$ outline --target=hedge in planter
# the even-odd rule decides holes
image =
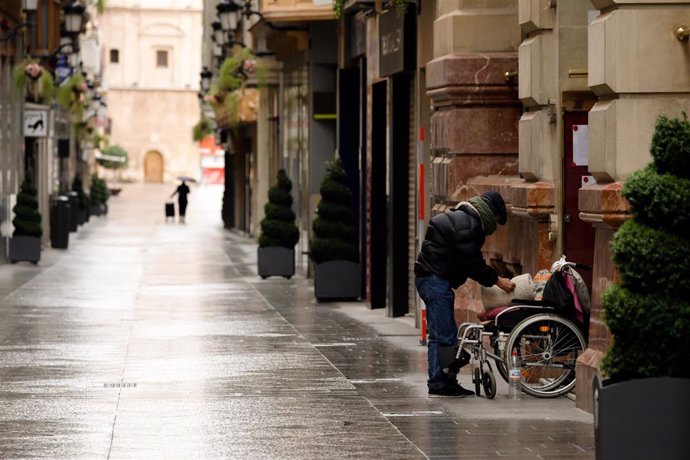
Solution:
[[[350,205],[352,198],[352,193],[346,185],[346,173],[342,167],[340,158],[327,165],[326,174],[320,187],[321,199],[318,205],[316,218],[313,223],[314,236],[310,245],[310,253],[313,260],[317,264],[333,260],[345,260],[359,263],[358,238],[357,230],[352,223],[354,217]]]
[[[684,114],[683,119],[658,118],[650,152],[655,162],[630,176],[623,189],[623,195],[629,200],[634,217],[623,225],[614,236],[611,247],[614,259],[621,275],[621,284],[611,287],[604,295],[604,319],[613,336],[613,342],[603,359],[601,369],[608,377],[603,386],[595,379],[595,425],[597,458],[684,458],[690,448],[690,439],[686,433],[690,418],[686,409],[690,404],[690,265],[690,242],[688,238],[690,215],[690,124]]]
[[[106,204],[109,197],[109,192],[105,182],[95,174],[92,177],[90,195],[91,193],[91,214],[96,215],[101,215],[105,214]]]
[[[316,299],[357,298],[361,295],[361,275],[359,263],[358,238],[357,230],[353,224],[354,217],[350,205],[352,198],[352,193],[346,184],[346,175],[339,158],[327,165],[326,174],[320,187],[321,199],[313,225],[314,236],[310,243],[310,255],[315,264],[314,286]]]
[[[10,240],[10,245],[9,258],[11,262],[22,261],[28,261],[36,263],[40,260],[41,238],[43,232],[41,215],[38,210],[37,190],[28,175],[22,184],[17,198],[17,202],[13,209],[15,216],[12,222],[15,228],[13,236]]]
[[[268,190],[268,203],[264,206],[265,216],[261,223],[261,234],[259,238],[258,264],[259,274],[263,279],[269,276],[282,276],[289,278],[294,275],[294,247],[299,238],[299,231],[295,223],[295,214],[291,208],[293,201],[291,194],[292,183],[282,168],[277,175],[277,183]]]
[[[642,330],[646,325],[641,323],[655,323],[660,310],[651,308],[639,299],[655,295],[666,299],[666,308],[677,321],[685,321],[682,329],[690,331],[690,319],[682,319],[681,312],[690,292],[690,246],[686,230],[690,213],[690,180],[690,124],[685,116],[682,120],[659,117],[650,149],[655,163],[632,175],[623,188],[623,195],[630,200],[634,219],[623,225],[615,235],[611,246],[614,259],[620,271],[624,290],[612,289],[605,297],[605,318],[615,341],[644,340],[649,353],[662,357],[657,365],[661,372],[648,372],[647,354],[625,357],[619,355],[628,353],[619,346],[612,347],[603,360],[602,367],[612,381],[659,376],[666,376],[690,378],[690,366],[676,362],[678,355],[666,352],[669,346],[662,336],[654,340],[645,340]],[[641,318],[621,329],[623,321],[609,320],[621,315]],[[690,333],[679,344],[686,350],[690,350]],[[629,363],[624,368],[616,364],[621,362]],[[622,308],[627,311],[623,314],[618,312]]]

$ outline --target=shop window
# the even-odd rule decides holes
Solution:
[[[30,41],[32,53],[39,54],[48,54],[59,45],[60,6],[60,2],[55,0],[39,0],[34,18],[34,25],[31,30],[31,36]]]

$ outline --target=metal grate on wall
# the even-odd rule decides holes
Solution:
[[[417,299],[416,290],[414,282],[414,266],[416,258],[417,248],[416,240],[417,232],[417,147],[416,124],[416,90],[415,79],[411,77],[409,85],[410,96],[409,113],[408,167],[408,223],[407,221],[408,233],[408,311],[411,316],[416,316],[417,312]]]

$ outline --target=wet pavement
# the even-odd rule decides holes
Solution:
[[[495,401],[476,396],[463,399],[427,398],[425,385],[426,353],[410,318],[392,319],[359,303],[315,304],[311,282],[301,277],[261,280],[256,274],[256,247],[251,240],[222,229],[220,222],[221,187],[193,187],[186,225],[164,221],[163,203],[174,187],[130,185],[111,201],[109,217],[94,219],[72,235],[68,251],[45,249],[39,267],[23,264],[0,266],[0,458],[389,458],[393,459],[418,458],[593,458],[592,418],[568,399],[542,400],[523,395],[520,401],[507,401],[507,386],[501,383]],[[461,383],[470,388],[470,375],[461,375]]]

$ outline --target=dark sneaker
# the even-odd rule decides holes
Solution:
[[[457,397],[474,396],[475,394],[473,391],[465,389],[459,385],[447,386],[438,389],[434,389],[430,388],[428,393],[430,397]]]

